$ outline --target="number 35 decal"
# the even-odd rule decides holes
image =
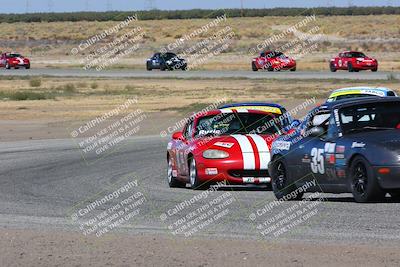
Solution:
[[[324,149],[321,149],[313,148],[311,152],[312,159],[311,164],[311,168],[312,172],[316,174],[320,173],[321,174],[325,174],[324,161]]]

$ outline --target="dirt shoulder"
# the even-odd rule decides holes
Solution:
[[[3,266],[144,266],[360,266],[379,266],[388,265],[395,266],[400,264],[400,259],[397,246],[315,244],[311,243],[286,243],[220,239],[187,239],[165,236],[118,234],[111,234],[101,238],[91,237],[85,237],[78,233],[70,232],[59,232],[1,229],[0,245],[3,249],[0,258]]]

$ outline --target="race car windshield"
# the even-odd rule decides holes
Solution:
[[[178,56],[177,55],[172,53],[167,53],[163,55],[163,56],[165,60],[169,60],[174,58]]]
[[[340,112],[340,119],[342,127],[343,133],[347,134],[366,131],[375,131],[395,129],[400,129],[400,102],[395,102],[393,103],[377,103],[357,106],[353,107],[343,108]]]
[[[372,97],[377,95],[367,94],[347,94],[349,95],[344,95],[338,96],[337,95],[336,100],[340,100],[352,98],[357,98],[368,97]]]
[[[7,58],[9,58],[21,57],[21,54],[17,54],[13,53],[15,54],[9,54],[8,53]]]
[[[268,113],[263,114],[261,113],[223,113],[215,115],[203,117],[198,120],[195,136],[197,137],[217,135],[246,134],[266,134],[271,135],[276,134],[286,125],[282,125],[287,121],[282,115],[276,115]]]
[[[349,57],[358,58],[365,58],[366,56],[366,55],[360,52],[352,52],[348,54],[351,56]]]
[[[266,55],[270,58],[282,57],[282,58],[286,57],[282,52],[278,52],[274,51],[276,52],[271,52]]]

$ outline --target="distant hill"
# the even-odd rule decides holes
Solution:
[[[130,15],[137,14],[140,20],[184,19],[214,18],[225,13],[230,17],[254,17],[277,16],[294,16],[314,14],[324,16],[340,16],[363,15],[383,15],[400,14],[400,7],[320,7],[311,9],[305,8],[283,8],[261,9],[242,9],[210,10],[202,9],[182,10],[168,11],[162,10],[140,11],[123,11],[95,12],[82,12],[60,13],[38,13],[16,14],[0,14],[0,22],[12,23],[19,22],[41,22],[45,21],[50,22],[75,21],[121,21]]]

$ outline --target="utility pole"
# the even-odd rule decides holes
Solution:
[[[49,13],[53,12],[54,3],[53,0],[48,0],[48,11]]]
[[[85,0],[85,11],[89,11],[89,0]]]
[[[26,0],[26,13],[29,13],[30,11],[30,1],[28,0]]]
[[[113,7],[112,9],[112,4],[111,0],[107,0],[107,6],[106,7],[107,11],[112,11]]]
[[[146,7],[145,5],[145,9],[150,10],[155,10],[156,8],[155,0],[146,0],[145,3]]]

